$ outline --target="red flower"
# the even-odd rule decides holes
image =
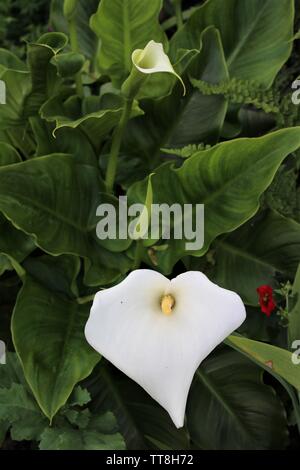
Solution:
[[[261,309],[261,311],[269,317],[273,311],[276,307],[276,303],[273,298],[273,288],[268,285],[263,285],[257,288],[257,292],[259,296],[259,301]]]

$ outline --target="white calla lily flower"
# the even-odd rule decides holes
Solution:
[[[195,371],[214,348],[244,322],[246,314],[242,301],[236,293],[222,288],[211,282],[203,273],[195,271],[186,272],[171,280],[156,271],[141,269],[132,272],[120,284],[96,294],[89,318],[85,330],[86,339],[92,347],[128,376],[145,389],[151,397],[167,410],[177,428],[183,427],[187,397]]]
[[[123,86],[123,91],[125,94],[136,94],[138,89],[146,78],[149,75],[157,73],[168,73],[172,74],[178,78],[183,86],[184,96],[186,92],[186,88],[184,83],[180,76],[175,71],[168,56],[164,51],[162,43],[158,43],[152,40],[142,49],[137,49],[133,51],[132,55],[133,71]]]

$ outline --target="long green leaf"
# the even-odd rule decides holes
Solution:
[[[93,271],[88,282],[97,285],[115,280],[122,273],[126,272],[130,265],[128,258],[124,255],[110,253],[96,237],[96,208],[101,202],[100,192],[104,185],[93,165],[87,164],[69,155],[59,154],[54,154],[1,168],[0,169],[0,209],[16,227],[33,236],[37,244],[45,251],[54,255],[65,254],[74,254],[86,258],[89,262],[86,267],[86,273]]]
[[[181,168],[175,169],[168,164],[161,166],[152,177],[154,203],[182,204],[204,204],[205,217],[204,224],[204,246],[189,253],[195,256],[201,256],[207,251],[211,243],[217,236],[234,230],[251,218],[257,211],[259,207],[259,198],[271,183],[278,168],[287,155],[297,149],[300,145],[300,128],[290,128],[271,133],[263,137],[251,139],[238,139],[220,144],[207,150],[197,152],[183,163]],[[170,273],[173,266],[181,257],[187,254],[185,244],[187,240],[176,240],[172,239],[163,242],[169,245],[168,249],[158,254],[160,266],[166,273]],[[129,195],[132,200],[144,201],[146,192],[146,179],[130,188]]]
[[[294,14],[294,0],[288,0],[247,0],[209,0],[194,12],[183,28],[174,35],[171,42],[171,51],[175,57],[179,48],[187,49],[198,48],[200,35],[207,26],[214,25],[220,31],[230,76],[248,80],[251,79],[267,86],[271,84],[280,69],[291,53],[293,32]]]
[[[227,338],[226,343],[234,347],[243,352],[265,366],[267,366],[273,371],[284,379],[298,390],[300,390],[300,372],[299,368],[292,360],[292,353],[284,349],[272,345],[242,337],[240,336],[232,335]]]
[[[207,270],[207,274],[211,280],[221,286],[239,293],[248,305],[258,306],[257,286],[267,284],[276,287],[275,274],[279,274],[288,278],[293,278],[300,260],[300,224],[284,217],[273,211],[263,211],[258,218],[250,221],[232,234],[222,239],[216,241],[212,248],[213,262]],[[188,269],[197,269],[202,260],[191,258]]]
[[[271,388],[263,383],[261,369],[234,351],[228,350],[221,350],[208,357],[196,372],[189,397],[187,409],[187,421],[192,441],[199,448],[207,450],[216,450],[277,449],[285,447],[287,440],[286,417],[282,403]]]

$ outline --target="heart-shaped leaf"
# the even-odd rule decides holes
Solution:
[[[209,278],[223,287],[239,293],[246,303],[254,306],[258,305],[257,287],[266,284],[276,286],[275,274],[280,274],[288,278],[293,278],[300,260],[300,224],[271,211],[261,213],[257,220],[252,220],[231,235],[216,241],[212,248],[213,261],[207,271]],[[196,258],[191,258],[188,269],[197,269],[200,261]]]
[[[161,43],[164,38],[164,34],[158,22],[158,17],[162,4],[161,0],[126,0],[102,0],[97,11],[91,18],[90,24],[92,29],[101,40],[101,45],[98,60],[99,67],[102,72],[109,75],[115,85],[120,86],[128,75],[132,67],[131,56],[132,52],[136,49],[143,48],[151,39]]]

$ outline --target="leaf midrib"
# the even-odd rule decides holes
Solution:
[[[128,4],[128,0],[123,0],[123,31],[124,49],[123,47],[124,55],[124,61],[125,67],[124,67],[129,73],[130,71],[131,65],[130,61],[131,45],[131,35],[130,22],[129,13],[130,5]]]
[[[267,159],[271,159],[271,157],[277,153],[277,148],[271,152],[268,153],[263,157],[255,161],[251,160],[249,165],[235,175],[231,178],[224,184],[215,191],[212,191],[209,196],[205,197],[202,203],[205,204],[211,203],[214,200],[221,194],[223,193],[225,189],[231,186],[242,177],[243,177],[254,167],[259,163],[263,162]],[[180,176],[180,179],[182,183],[183,188],[186,192],[186,188],[181,177],[180,173],[183,172],[182,170],[186,171],[187,166],[184,166],[177,170]],[[276,167],[274,162],[272,162],[275,169],[286,157],[292,150],[290,150],[281,158],[279,162],[276,161]],[[188,159],[185,165],[189,165],[193,158],[196,158],[196,154]],[[216,154],[212,153],[211,158],[214,158]],[[218,146],[222,145],[226,146],[226,142],[225,144],[218,144]],[[210,149],[203,152],[211,152]],[[187,194],[190,195],[189,191],[187,191]],[[248,140],[247,138],[243,140]],[[260,195],[261,193],[257,194]]]
[[[229,68],[239,55],[246,44],[251,34],[252,34],[261,18],[261,15],[264,14],[265,10],[268,5],[268,1],[266,0],[262,7],[258,12],[257,15],[253,21],[251,22],[249,27],[245,34],[242,38],[238,43],[236,48],[230,54],[227,59],[227,64],[228,68]]]
[[[117,406],[122,412],[130,422],[133,426],[142,443],[146,446],[145,438],[136,421],[130,412],[129,408],[124,401],[122,396],[119,391],[117,386],[112,382],[111,377],[106,365],[102,365],[101,376],[105,381],[106,385],[111,391],[115,402]]]

